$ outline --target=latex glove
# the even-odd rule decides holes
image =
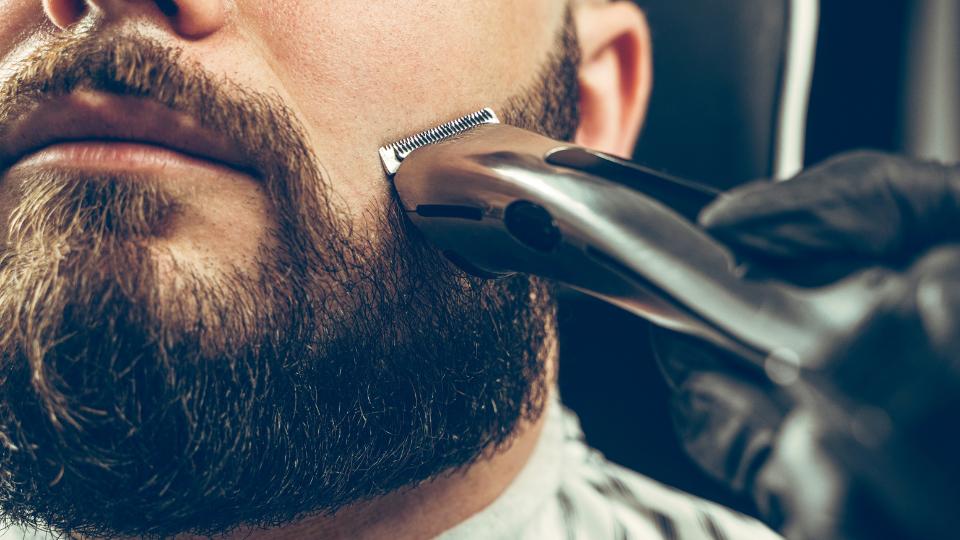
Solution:
[[[957,224],[960,213],[960,175],[956,169],[875,153],[859,153],[838,157],[783,184],[755,184],[730,193],[704,212],[701,222],[716,237],[729,245],[754,274],[806,284],[825,284],[858,269],[877,265],[903,269],[931,246],[956,240],[960,232]],[[731,371],[721,352],[658,333],[654,341],[665,370],[675,389],[675,423],[688,451],[706,470],[735,489],[753,495],[770,520],[786,527],[785,511],[772,485],[798,485],[785,473],[804,469],[771,464],[804,461],[783,456],[783,449],[803,446],[796,443],[773,445],[778,438],[797,439],[798,433],[817,434],[819,420],[809,411],[795,414],[786,422],[792,401],[760,374]],[[825,517],[834,499],[841,499],[847,490],[839,478],[818,482],[823,489],[815,498],[827,506],[814,511],[811,504],[792,503],[822,517],[818,534],[837,526],[837,519]],[[822,464],[809,470],[834,470],[821,459]],[[819,442],[808,440],[812,456]]]
[[[761,466],[752,493],[768,515],[779,520],[786,537],[793,539],[956,538],[960,527],[960,461],[960,431],[957,419],[960,414],[960,246],[953,245],[933,249],[894,280],[871,319],[853,335],[824,347],[823,366],[789,389],[799,403],[775,437],[770,458]]]
[[[776,278],[811,284],[823,284],[840,278],[857,269],[878,265],[902,268],[931,247],[939,244],[960,241],[960,168],[915,161],[903,157],[872,152],[859,152],[840,156],[808,170],[789,182],[752,184],[722,196],[702,213],[699,221],[705,229],[732,249],[741,259],[760,271]]]

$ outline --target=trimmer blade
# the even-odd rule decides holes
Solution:
[[[481,125],[488,124],[499,124],[500,120],[491,108],[484,109],[406,138],[384,147],[379,150],[384,168],[387,173],[391,177],[396,174],[403,160],[415,150],[452,138]]]

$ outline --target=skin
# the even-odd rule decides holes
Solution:
[[[554,46],[568,6],[559,0],[368,0],[178,0],[175,14],[148,0],[0,0],[0,78],[7,76],[13,63],[31,53],[51,36],[77,23],[127,27],[183,49],[185,58],[202,64],[209,71],[256,90],[273,92],[287,104],[303,126],[337,198],[349,209],[357,230],[365,230],[365,212],[392,203],[376,150],[381,145],[484,106],[501,104],[531,83]],[[520,426],[512,446],[466,470],[438,478],[412,489],[348,508],[332,518],[319,518],[269,531],[245,531],[236,537],[275,538],[420,538],[436,535],[486,507],[507,487],[533,452],[543,420]],[[616,154],[629,155],[641,124],[651,85],[649,36],[643,16],[631,2],[576,2],[574,15],[584,59],[580,74],[583,119],[576,142]],[[207,171],[195,178],[223,184],[213,191],[195,187],[195,196],[208,202],[191,209],[188,222],[157,251],[181,264],[210,271],[249,264],[270,220],[257,184],[241,176],[216,178]],[[544,356],[555,361],[555,349]]]

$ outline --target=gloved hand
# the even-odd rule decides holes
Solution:
[[[873,152],[860,152],[840,156],[802,173],[791,181],[780,183],[755,183],[725,194],[700,215],[701,225],[759,273],[803,284],[817,285],[832,282],[858,269],[875,266],[903,268],[931,247],[960,240],[960,230],[957,226],[960,209],[960,168]]]
[[[959,293],[949,294],[960,276],[960,254],[954,249],[941,250],[922,258],[931,248],[960,241],[960,169],[873,153],[860,153],[839,157],[786,183],[751,185],[724,196],[701,215],[702,226],[731,248],[753,274],[808,285],[826,284],[860,269],[879,266],[891,269],[900,280],[868,326],[844,343],[828,344],[828,373],[818,374],[823,392],[798,404],[797,389],[781,389],[758,373],[732,372],[722,353],[658,331],[654,341],[665,371],[675,390],[675,422],[687,450],[706,470],[735,489],[752,495],[765,517],[793,538],[894,538],[895,521],[907,531],[943,531],[929,525],[951,521],[942,511],[936,520],[917,523],[916,516],[931,516],[903,502],[941,491],[906,478],[893,479],[891,468],[902,472],[925,460],[925,439],[904,440],[882,441],[877,464],[855,459],[865,453],[852,425],[866,420],[846,417],[835,407],[847,397],[875,404],[869,411],[890,425],[921,425],[919,418],[936,417],[943,403],[919,408],[923,392],[916,392],[916,381],[958,389],[956,358],[960,358]],[[948,477],[959,480],[948,459],[935,464]],[[952,435],[951,424],[942,424],[936,433]],[[894,454],[911,463],[889,462]],[[892,489],[902,496],[889,501]],[[863,513],[881,514],[864,520]],[[960,404],[948,404],[957,414]],[[927,505],[938,508],[936,498]]]

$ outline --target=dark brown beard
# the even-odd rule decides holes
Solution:
[[[178,52],[139,36],[90,33],[59,39],[32,57],[0,91],[0,128],[35,103],[82,88],[141,97],[190,115],[215,132],[235,134],[237,145],[256,162],[276,218],[271,247],[262,247],[256,272],[227,271],[216,281],[183,270],[178,277],[188,284],[176,299],[162,292],[149,242],[164,235],[182,207],[150,178],[70,172],[10,173],[3,178],[5,243],[0,246],[0,508],[11,522],[100,537],[223,533],[241,525],[274,526],[416,484],[445,470],[466,465],[508,441],[520,419],[538,417],[545,397],[544,354],[555,312],[549,287],[536,279],[516,277],[494,282],[476,280],[454,270],[406,224],[396,205],[366,217],[377,226],[375,236],[353,234],[348,213],[339,208],[298,123],[278,99],[210,77],[199,66],[183,63]],[[542,79],[501,111],[507,122],[569,140],[577,125],[577,44],[570,24]]]

